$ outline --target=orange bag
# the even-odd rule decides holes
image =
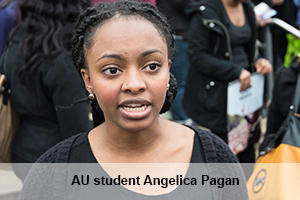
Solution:
[[[247,183],[248,192],[250,200],[287,200],[300,199],[300,125],[300,121],[299,114],[295,113],[299,108],[300,94],[300,74],[298,74],[298,79],[294,98],[294,102],[292,106],[290,106],[290,110],[287,117],[276,134],[269,134],[262,145],[262,151],[260,152],[260,156],[255,164],[253,172]]]

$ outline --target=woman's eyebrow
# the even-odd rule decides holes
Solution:
[[[154,49],[153,50],[149,50],[144,52],[140,55],[140,58],[145,57],[149,55],[154,53],[158,53],[163,54],[160,50]]]
[[[104,55],[99,58],[98,58],[96,62],[97,62],[102,59],[105,58],[112,58],[120,60],[124,59],[125,58],[121,55],[117,54],[104,54]],[[139,56],[140,58],[145,57],[149,55],[154,53],[158,53],[163,54],[160,50],[154,49],[153,50],[149,50],[144,52]]]
[[[120,60],[124,59],[122,58],[124,57],[118,54],[106,54],[104,55],[99,58],[98,58],[96,62],[97,62],[102,59],[105,58],[112,58]]]

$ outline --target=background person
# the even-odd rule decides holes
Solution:
[[[275,82],[273,90],[273,96],[272,101],[269,107],[268,114],[267,129],[266,134],[276,133],[281,126],[287,115],[289,111],[290,107],[293,103],[293,97],[295,92],[298,75],[300,72],[300,58],[295,58],[291,63],[289,68],[283,66],[279,68],[276,72],[275,77]],[[295,111],[298,113],[300,111]]]
[[[70,1],[66,0],[21,0],[20,3],[22,22],[13,33],[9,41],[9,45],[5,53],[4,63],[6,63],[6,68],[5,72],[9,86],[12,91],[10,95],[12,105],[16,112],[20,114],[21,118],[19,127],[16,133],[12,146],[12,163],[33,163],[46,151],[60,141],[77,133],[89,130],[93,126],[88,118],[88,109],[87,104],[79,104],[68,109],[63,107],[69,106],[79,99],[86,97],[87,93],[84,87],[83,81],[79,78],[73,65],[69,50],[71,41],[70,39],[73,35],[72,28],[77,16],[86,8],[91,5],[89,1],[85,0]],[[21,165],[14,165],[14,172],[23,180],[25,176],[22,169],[16,168]]]
[[[272,66],[269,61],[263,58],[256,60],[255,55],[256,27],[256,20],[253,8],[247,1],[237,0],[203,0],[192,5],[188,8],[187,12],[191,17],[188,53],[190,65],[183,102],[183,106],[188,116],[193,119],[196,123],[209,129],[214,133],[227,142],[227,86],[229,82],[239,78],[241,85],[240,91],[245,91],[250,87],[251,81],[251,72],[255,70],[260,74],[269,74],[272,70]],[[253,145],[249,145],[239,156],[240,162],[254,162],[255,160]]]
[[[186,82],[186,78],[189,68],[189,61],[187,56],[188,38],[189,23],[189,19],[185,13],[185,8],[192,2],[195,0],[189,0],[185,1],[179,0],[160,0],[157,2],[157,6],[160,11],[165,14],[169,22],[174,33],[173,35],[175,40],[174,45],[175,49],[173,57],[172,56],[171,72],[175,77],[177,81],[177,94],[175,99],[170,109],[172,116],[172,120],[178,123],[191,125],[192,121],[185,113],[182,106],[182,101]]]

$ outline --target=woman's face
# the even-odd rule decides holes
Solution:
[[[85,53],[88,70],[83,69],[82,74],[87,88],[90,93],[94,93],[100,106],[104,113],[106,123],[118,126],[118,127],[127,131],[134,132],[141,131],[157,123],[159,114],[164,102],[169,78],[169,72],[170,62],[168,58],[167,44],[162,36],[150,21],[135,16],[123,17],[118,16],[113,18],[102,25],[96,32],[93,39],[93,43],[90,49],[86,49]]]

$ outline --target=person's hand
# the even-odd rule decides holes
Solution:
[[[256,14],[255,17],[256,15],[256,22],[259,27],[263,27],[272,21],[271,18],[269,18],[265,20],[262,19],[260,15]]]
[[[273,70],[273,68],[271,64],[267,59],[263,58],[259,59],[255,62],[255,64],[256,72],[263,75],[271,73]]]
[[[239,79],[241,84],[240,89],[240,91],[243,91],[247,90],[250,86],[251,80],[251,73],[248,71],[244,69],[243,70],[241,74],[240,73]]]

